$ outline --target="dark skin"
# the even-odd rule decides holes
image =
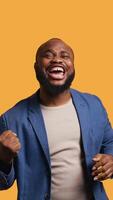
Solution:
[[[113,174],[113,157],[112,155],[104,154],[98,154],[96,155],[95,155],[93,159],[94,163],[93,167],[92,168],[92,176],[93,176],[95,181],[102,181],[110,178]]]
[[[70,73],[72,73],[74,69],[74,55],[72,49],[65,43],[62,40],[58,39],[51,39],[45,43],[40,47],[36,57],[36,61],[35,70],[36,71],[38,66],[42,67],[43,70],[47,78],[51,84],[58,85],[63,85]],[[18,153],[21,147],[21,145],[18,137],[11,131],[10,130],[3,132],[0,136],[0,160],[8,166],[11,164],[14,158]],[[101,181],[110,178],[113,174],[113,157],[112,155],[104,154],[98,154],[94,156],[93,160],[92,175],[95,181]],[[71,97],[69,90],[69,89],[66,90],[62,93],[54,97],[47,93],[47,92],[43,86],[44,85],[40,85],[40,95],[41,103],[47,106],[58,106],[66,103]],[[48,71],[48,66],[53,67],[59,66],[63,66],[65,72],[63,75],[62,72],[59,76],[51,75]]]
[[[4,131],[0,136],[0,161],[4,163],[5,166],[10,166],[15,156],[17,156],[18,153],[21,147],[21,145],[19,139],[16,135],[15,133],[10,130],[6,130],[8,131]]]
[[[48,79],[50,83],[56,85],[63,85],[68,76],[74,69],[74,55],[72,49],[66,44],[61,40],[57,39],[53,39],[43,45],[43,48],[40,49],[37,58],[38,56],[37,64],[35,68],[36,71],[38,66],[41,66]],[[67,102],[70,98],[70,94],[69,89],[58,95],[54,97],[51,97],[45,90],[43,86],[44,85],[40,85],[40,97],[43,104],[47,106],[56,106],[61,105]],[[63,65],[65,69],[65,76],[64,76],[60,79],[56,78],[52,78],[52,77],[48,75],[47,71],[46,71],[49,65],[54,66]]]

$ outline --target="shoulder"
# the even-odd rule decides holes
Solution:
[[[33,101],[33,99],[37,96],[36,94],[38,93],[36,93],[31,96],[27,98],[20,101],[14,106],[0,116],[0,133],[2,133],[4,131],[9,129],[17,132],[17,127],[20,127],[18,126],[24,123],[27,122],[28,111],[29,103]]]
[[[93,94],[90,94],[85,92],[81,92],[77,90],[73,89],[71,89],[71,93],[76,96],[77,95],[85,101],[90,101],[88,102],[93,101],[95,101],[100,103],[101,101],[99,97]]]
[[[103,112],[105,109],[101,100],[99,97],[93,94],[90,94],[85,92],[81,92],[77,90],[73,89],[71,89],[71,91],[72,95],[76,98],[78,98],[78,101],[83,103],[85,105],[90,109],[92,110],[96,110],[100,111],[99,110]]]
[[[24,113],[28,110],[29,103],[33,96],[36,96],[36,93],[22,100],[17,103],[11,108],[4,113],[3,113],[1,117],[6,117],[7,119],[8,115],[10,117],[11,116],[15,117],[20,115],[22,117]]]
[[[72,88],[71,92],[74,98],[75,104],[76,107],[76,103],[77,101],[77,105],[82,105],[82,107],[80,106],[81,109],[85,108],[85,111],[87,111],[86,115],[88,112],[90,116],[93,122],[93,119],[97,124],[101,122],[102,124],[106,124],[108,117],[106,110],[103,105],[100,99],[100,98],[95,95],[87,93],[80,92],[76,90],[73,90]]]

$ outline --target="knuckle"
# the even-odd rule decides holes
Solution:
[[[4,131],[2,134],[2,136],[6,136],[12,133],[11,132],[10,130],[6,130],[8,131]]]
[[[101,161],[101,165],[104,165],[105,161],[105,159],[102,159]]]
[[[19,142],[19,138],[15,138],[17,142],[18,144]]]
[[[110,174],[108,174],[107,177],[109,178],[113,175]]]
[[[106,179],[111,178],[112,174],[113,173],[109,173],[109,175],[108,173],[106,177],[108,178]]]
[[[108,174],[106,170],[104,173],[105,176],[108,176]]]
[[[7,140],[3,141],[2,145],[5,147],[7,147],[7,141],[5,141]]]
[[[104,165],[102,168],[103,173],[104,172],[106,172],[106,169]]]

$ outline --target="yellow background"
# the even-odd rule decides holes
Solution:
[[[108,112],[112,124],[113,122],[113,92],[112,88],[113,82],[113,39],[113,1],[107,0],[59,0],[55,1],[51,0],[21,0],[17,1],[13,0],[8,1],[5,0],[0,2],[0,113],[2,113],[12,106],[18,101],[32,94],[37,88],[37,80],[36,82],[33,66],[36,50],[39,45],[46,40],[52,37],[60,37],[69,43],[72,47],[76,55],[75,63],[76,71],[76,79],[74,82],[73,87],[77,89],[98,95],[102,100]],[[15,183],[12,188],[6,191],[0,191],[0,200],[8,200],[6,199],[16,200],[17,191]],[[109,180],[104,183],[107,192],[110,200],[113,200],[113,181]]]

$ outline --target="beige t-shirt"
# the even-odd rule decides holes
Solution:
[[[73,105],[72,100],[69,100],[66,104],[59,106],[53,107],[49,107],[42,105],[41,104],[41,108],[44,120],[47,133],[50,152],[51,162],[51,172],[52,176],[51,183],[51,199],[54,200],[88,200],[87,195],[86,189],[85,185],[86,185],[83,171],[83,167],[82,165],[84,161],[83,157],[81,157],[80,136],[80,129],[78,120],[75,108]]]

